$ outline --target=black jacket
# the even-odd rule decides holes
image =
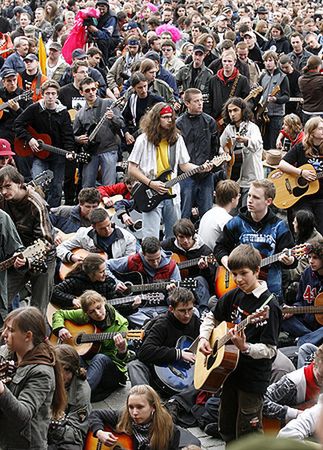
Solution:
[[[74,135],[70,117],[66,108],[59,102],[55,111],[44,109],[42,99],[40,101],[29,106],[15,121],[16,136],[28,142],[33,136],[27,131],[27,127],[30,126],[37,132],[47,134],[52,138],[52,145],[69,151],[74,151]]]
[[[0,134],[1,138],[8,140],[13,147],[14,137],[14,122],[19,115],[30,105],[32,104],[32,100],[21,100],[17,103],[19,103],[20,108],[16,111],[8,107],[3,110],[3,114],[0,120]],[[5,88],[0,88],[0,99],[5,103],[10,100],[20,95],[25,91],[18,87],[13,93],[9,93]]]
[[[183,324],[177,320],[172,312],[167,312],[166,315],[158,317],[158,318],[149,330],[148,334],[145,338],[142,345],[139,350],[138,355],[139,360],[146,364],[153,364],[158,365],[174,363],[178,358],[178,353],[175,347],[178,339],[183,336],[188,336],[194,339],[199,335],[200,320],[194,313],[189,324]]]

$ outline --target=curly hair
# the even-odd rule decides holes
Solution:
[[[179,131],[176,127],[175,116],[175,112],[173,109],[172,116],[172,127],[168,130],[162,129],[160,122],[160,113],[162,109],[168,105],[163,102],[159,102],[152,107],[142,118],[140,122],[140,128],[147,136],[148,141],[157,147],[164,138],[171,146],[177,142],[179,135]]]
[[[317,156],[313,150],[314,144],[314,140],[313,133],[323,121],[322,117],[316,116],[308,120],[305,125],[304,130],[304,134],[303,143],[305,155],[307,158]],[[319,154],[323,156],[323,143],[321,143],[319,149]]]
[[[144,396],[148,402],[150,406],[154,408],[154,412],[152,415],[152,425],[150,431],[150,438],[149,447],[153,450],[168,450],[173,433],[174,426],[172,418],[161,402],[160,397],[154,389],[148,385],[136,385],[131,388],[127,398],[127,402],[117,425],[117,431],[126,433],[132,436],[132,419],[129,412],[128,406],[129,398],[133,395],[140,396]]]
[[[302,124],[300,119],[296,114],[292,113],[285,116],[283,121],[284,127],[284,128],[287,126],[289,130],[289,133],[292,139],[295,139],[302,130]]]
[[[226,124],[231,123],[230,117],[228,111],[228,105],[232,105],[236,106],[240,108],[242,113],[242,121],[250,121],[252,117],[252,114],[249,106],[247,102],[241,98],[239,97],[230,97],[226,102],[223,107],[222,114],[223,119]]]

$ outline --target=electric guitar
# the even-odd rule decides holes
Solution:
[[[215,293],[218,298],[222,297],[225,293],[235,288],[236,284],[233,278],[232,273],[223,266],[218,266],[216,273],[215,280]],[[260,264],[261,268],[269,265],[274,263],[278,261],[280,256],[284,254],[298,258],[302,257],[306,252],[307,247],[308,249],[308,244],[301,244],[296,246],[291,249],[287,249],[277,254],[272,255],[263,259]]]
[[[93,433],[90,430],[87,434],[85,443],[84,450],[135,450],[135,446],[132,437],[124,433],[118,433],[114,431],[111,427],[105,425],[104,431],[108,432],[112,432],[118,439],[117,443],[110,446],[111,445],[106,445],[100,442],[98,438],[94,437]]]
[[[273,202],[275,206],[281,209],[285,209],[289,208],[298,202],[303,197],[316,193],[319,189],[319,179],[323,177],[323,172],[316,172],[315,168],[310,164],[305,164],[299,167],[299,169],[304,170],[310,170],[316,173],[316,180],[310,182],[298,175],[293,175],[285,173],[278,169],[271,172],[268,177],[274,184],[276,189],[276,194]]]
[[[23,157],[30,156],[34,156],[40,159],[46,159],[52,153],[58,154],[64,156],[70,155],[72,159],[74,159],[78,162],[86,164],[91,161],[91,156],[83,152],[77,154],[74,152],[69,152],[60,148],[51,145],[52,141],[51,137],[47,134],[38,133],[31,126],[27,126],[27,131],[38,141],[39,147],[42,150],[35,152],[31,149],[28,143],[22,139],[16,137],[14,143],[14,147],[16,154]]]
[[[134,186],[131,194],[135,201],[136,209],[140,212],[149,212],[156,208],[160,202],[166,199],[174,198],[177,194],[171,194],[168,192],[165,194],[160,194],[143,183],[137,182]],[[170,169],[163,171],[154,181],[161,181],[165,183],[165,188],[169,189],[179,182],[196,174],[204,171],[204,166],[202,165],[183,173],[177,177],[170,180],[168,180],[169,176],[173,171]],[[215,166],[220,166],[224,161],[228,161],[231,159],[230,155],[225,153],[215,157],[209,162]]]
[[[37,239],[34,244],[28,247],[24,250],[4,261],[0,262],[0,272],[8,269],[13,266],[15,261],[18,256],[21,257],[27,258],[28,260],[29,269],[36,271],[40,270],[41,272],[44,268],[44,262],[47,254],[50,249],[50,244],[40,239]]]
[[[194,375],[194,364],[182,360],[178,360],[171,364],[166,364],[162,366],[154,365],[154,370],[160,382],[169,389],[172,393],[181,391],[188,388],[193,385]],[[175,348],[177,349],[189,351],[195,354],[196,352],[199,338],[194,340],[188,336],[183,336],[178,339]]]
[[[21,100],[28,100],[32,97],[32,93],[31,91],[27,91],[17,96],[12,99],[9,100],[11,101],[18,102]],[[2,99],[0,99],[0,119],[1,119],[4,113],[4,111],[9,105],[9,101],[5,102],[4,103]]]
[[[70,333],[73,337],[63,342],[74,347],[79,355],[89,358],[94,355],[97,354],[103,341],[113,339],[117,334],[121,334],[123,338],[134,340],[143,340],[144,334],[144,330],[130,330],[123,332],[99,332],[96,326],[89,323],[81,325],[69,320],[64,320],[64,326]],[[50,342],[54,345],[58,345],[62,343],[61,339],[60,339],[52,333],[50,337]]]
[[[212,350],[211,354],[207,356],[203,355],[200,351],[197,351],[196,356],[194,376],[194,385],[196,389],[202,389],[211,392],[216,392],[223,384],[228,376],[237,367],[239,356],[239,349],[234,345],[229,343],[231,339],[231,333],[228,332],[228,327],[227,322],[223,321],[217,327],[213,329],[210,339],[210,343]],[[265,321],[269,316],[269,306],[265,307],[253,313],[236,325],[238,331],[240,332],[245,329],[248,324],[256,324]]]

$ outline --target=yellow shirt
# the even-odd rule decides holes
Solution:
[[[156,156],[157,162],[157,177],[164,171],[170,169],[170,166],[168,154],[168,148],[169,144],[166,140],[162,140],[159,144],[156,149],[157,151],[157,158]]]

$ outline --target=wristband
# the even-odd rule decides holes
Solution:
[[[147,186],[150,187],[151,181],[153,180],[149,180],[149,182]]]

